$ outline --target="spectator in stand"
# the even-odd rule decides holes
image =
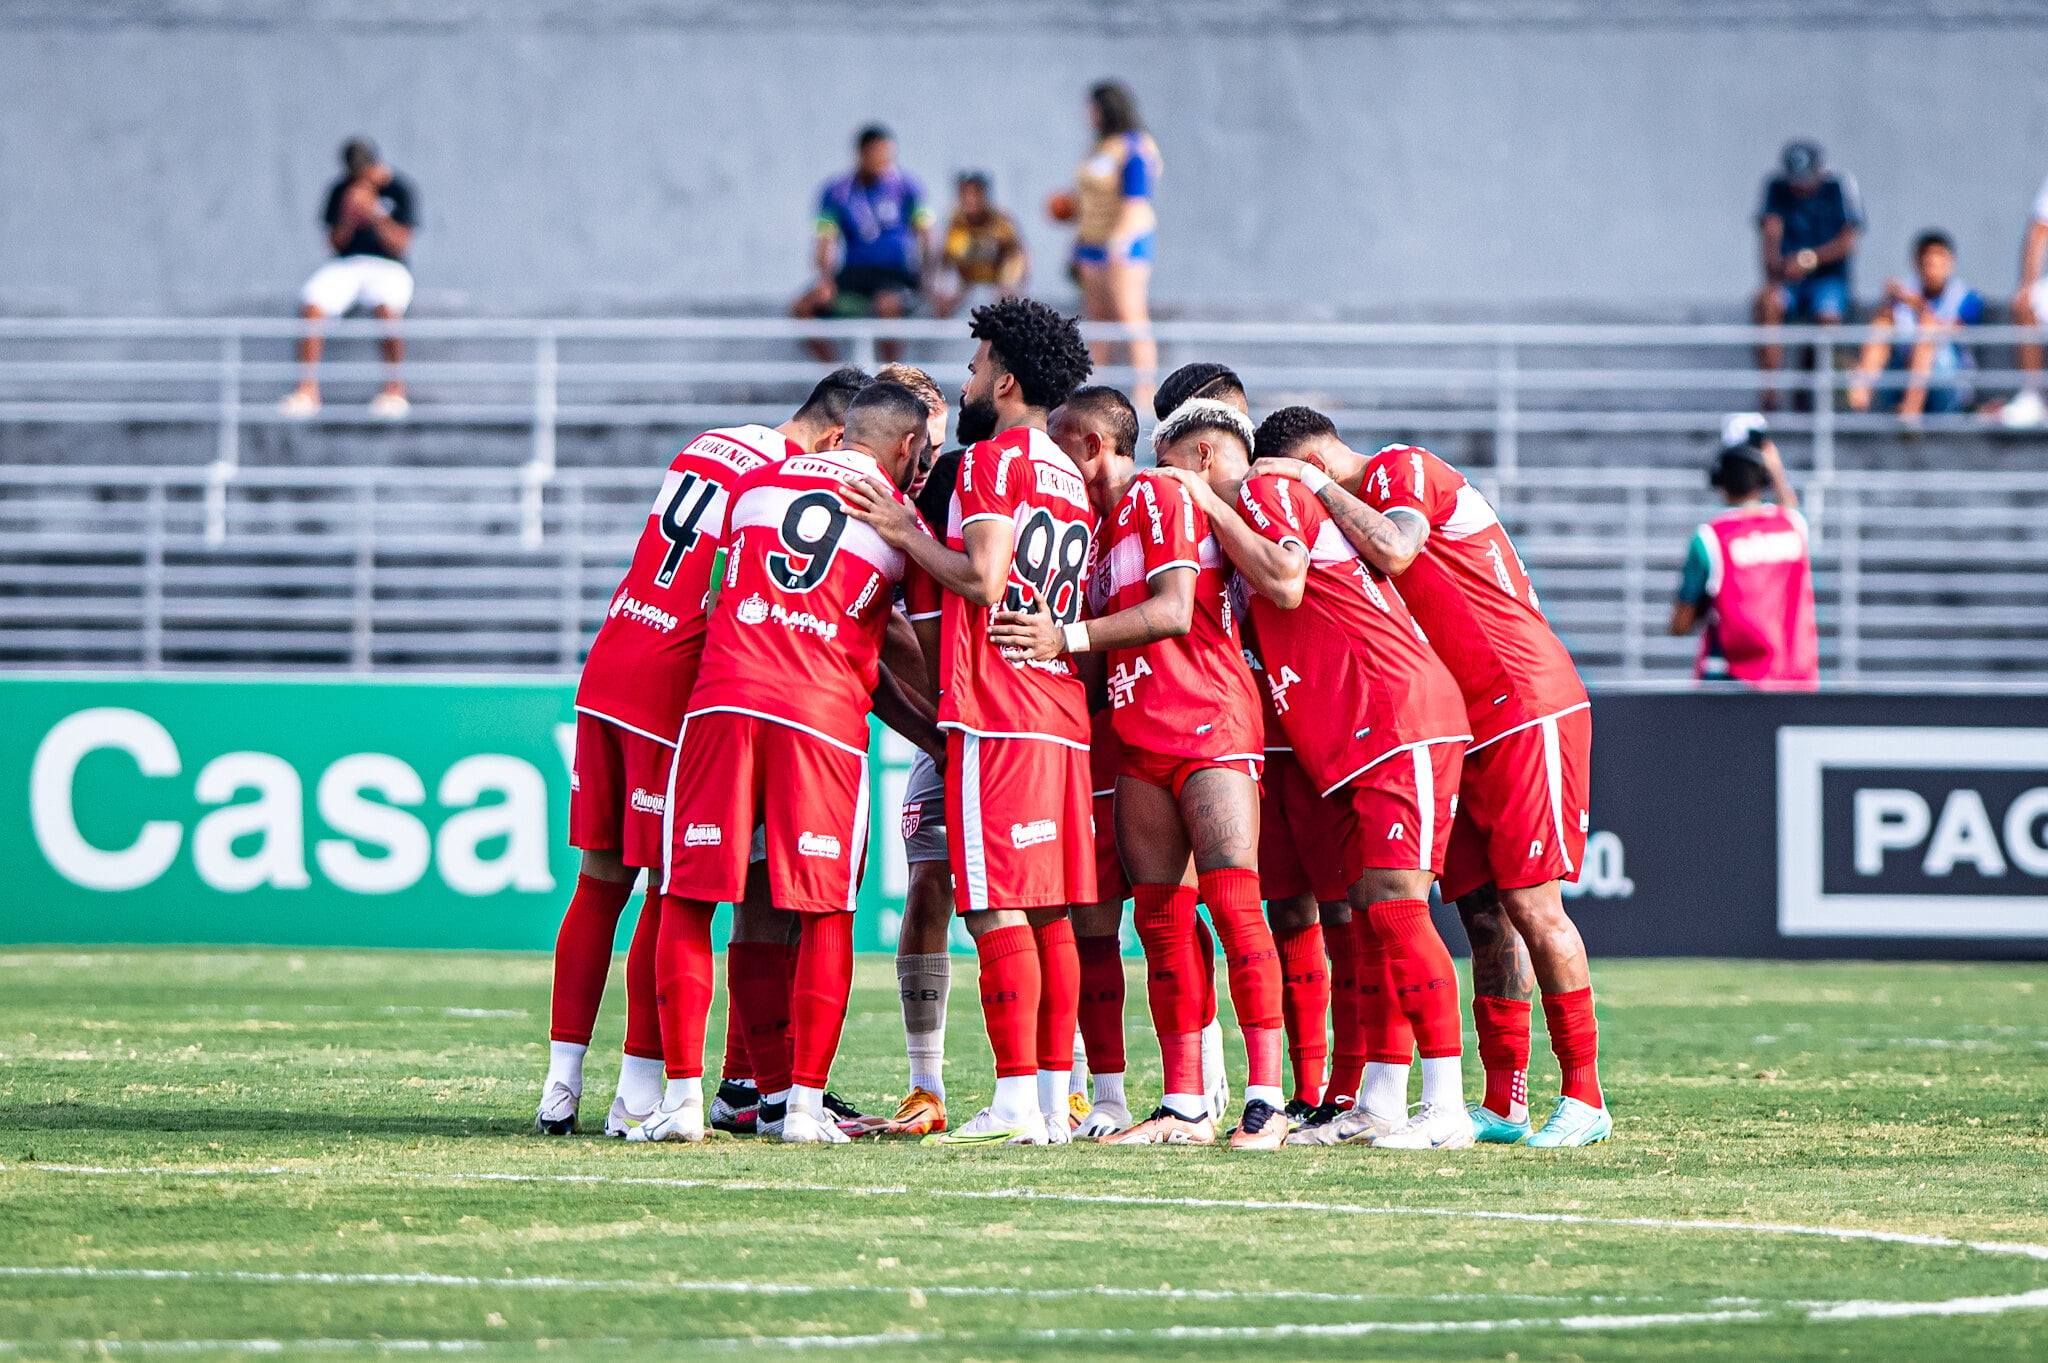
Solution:
[[[1984,306],[1979,295],[1955,275],[1956,255],[1953,240],[1941,231],[1927,231],[1915,240],[1913,254],[1919,278],[1911,285],[1893,277],[1886,282],[1884,300],[1869,325],[1885,334],[1867,343],[1847,394],[1849,407],[1855,412],[1869,412],[1881,371],[1908,374],[1906,383],[1888,382],[1877,399],[1881,409],[1895,410],[1902,420],[1915,421],[1924,413],[1954,413],[1965,409],[1972,395],[1965,374],[1975,364],[1965,346],[1953,338],[1962,328],[1981,322]]]
[[[1049,206],[1057,220],[1075,219],[1074,265],[1083,294],[1085,316],[1090,320],[1120,322],[1137,329],[1149,326],[1149,284],[1154,259],[1157,219],[1152,202],[1161,169],[1159,149],[1145,130],[1132,93],[1123,83],[1101,82],[1089,92],[1089,116],[1097,140],[1090,156],[1080,164],[1074,195],[1056,194]],[[1129,342],[1130,362],[1136,371],[1132,395],[1140,409],[1151,401],[1157,363],[1157,344],[1143,333]],[[1097,343],[1091,347],[1096,365],[1108,362],[1109,344]]]
[[[1765,285],[1755,300],[1755,319],[1759,324],[1804,323],[1839,325],[1847,318],[1851,297],[1850,265],[1864,222],[1859,196],[1853,177],[1825,169],[1821,147],[1811,141],[1793,141],[1782,151],[1782,170],[1766,182],[1758,220]],[[1783,368],[1783,346],[1766,344],[1758,349],[1758,367],[1767,372]],[[1766,411],[1776,407],[1777,389],[1768,386],[1761,397]],[[1830,355],[1819,359],[1831,365]]]
[[[361,137],[349,139],[340,150],[345,173],[329,190],[322,217],[335,258],[315,271],[302,290],[301,315],[309,321],[342,316],[359,307],[392,322],[403,316],[412,298],[415,283],[405,261],[418,225],[417,197],[410,182],[383,162],[373,141]],[[308,418],[320,411],[321,399],[317,372],[323,346],[317,327],[310,327],[298,346],[302,381],[279,407],[286,417]],[[403,339],[394,333],[381,341],[388,377],[368,408],[374,417],[402,419],[410,409],[398,368],[403,361]]]
[[[979,171],[960,174],[956,183],[956,204],[944,237],[941,263],[946,273],[952,275],[953,287],[935,289],[935,312],[942,317],[954,316],[961,308],[1020,293],[1029,269],[1029,257],[1013,216],[993,204],[989,176]]]
[[[871,316],[894,319],[910,313],[924,288],[923,274],[933,260],[931,237],[933,218],[918,181],[897,167],[895,139],[887,128],[874,123],[862,129],[856,138],[857,160],[855,169],[828,182],[821,192],[816,221],[815,266],[818,280],[796,302],[792,314],[800,318]],[[831,343],[813,339],[809,345],[821,361],[832,362]],[[885,342],[879,352],[884,360],[895,359],[901,346]]]
[[[1764,434],[1759,417],[1751,425],[1734,425],[1710,472],[1709,483],[1723,494],[1729,508],[1700,526],[1689,547],[1669,628],[1673,636],[1683,636],[1706,624],[1694,676],[1703,680],[1740,680],[1761,689],[1812,690],[1818,682],[1818,644],[1807,527],[1775,446]],[[1766,487],[1776,496],[1776,506],[1763,500]]]
[[[2048,180],[2044,182],[2035,200],[2023,248],[2019,286],[2010,303],[2012,323],[2018,326],[2039,326],[2048,316],[2048,274],[2044,274],[2044,266],[2048,266]],[[2009,429],[2025,429],[2041,426],[2048,418],[2048,406],[2042,398],[2043,347],[2038,340],[2016,346],[2016,361],[2024,376],[2019,394],[1996,410],[1997,420]]]

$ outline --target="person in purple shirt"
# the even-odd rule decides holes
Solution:
[[[894,136],[882,125],[868,125],[858,135],[856,168],[828,182],[821,191],[816,220],[815,283],[795,302],[794,317],[849,316],[902,317],[914,307],[924,287],[924,272],[933,258],[931,235],[934,217],[917,180],[897,167]],[[831,343],[817,338],[808,343],[821,362],[833,360]],[[885,361],[895,359],[898,346],[884,342],[880,354]]]

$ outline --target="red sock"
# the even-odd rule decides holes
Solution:
[[[581,874],[562,920],[555,948],[550,1040],[588,1046],[609,973],[618,921],[632,892],[632,884],[602,880]]]
[[[1084,1040],[1090,1073],[1124,1073],[1126,1062],[1123,1017],[1126,989],[1119,938],[1114,935],[1079,937],[1077,941],[1080,975],[1078,1026]]]
[[[853,968],[852,933],[853,916],[851,912],[802,913],[802,934],[795,961],[791,1014],[792,1083],[810,1088],[826,1088],[845,1022]]]
[[[1326,957],[1323,928],[1319,922],[1275,938],[1283,969],[1283,1012],[1287,1044],[1295,1079],[1293,1098],[1312,1105],[1320,1103],[1324,1085],[1324,1068],[1330,1050],[1325,1026],[1331,1004],[1331,975]]]
[[[745,1026],[739,1012],[737,998],[730,988],[730,970],[728,970],[727,1024],[725,1053],[721,1074],[723,1080],[749,1080],[753,1078],[753,1071],[746,1044]]]
[[[1081,972],[1077,943],[1071,919],[1062,918],[1033,930],[1040,961],[1041,988],[1037,1022],[1037,1069],[1063,1071],[1071,1069],[1078,1018]]]
[[[1383,901],[1371,907],[1370,924],[1385,953],[1387,974],[1396,993],[1399,1008],[1412,1027],[1418,1052],[1424,1059],[1459,1056],[1462,1052],[1462,1030],[1458,1004],[1458,982],[1448,949],[1432,923],[1425,899]]]
[[[716,905],[671,896],[660,899],[661,924],[655,951],[656,994],[666,1074],[670,1079],[701,1077],[708,1014],[714,989],[710,926]]]
[[[1165,1066],[1165,1093],[1203,1094],[1200,1047],[1204,997],[1200,978],[1203,956],[1195,934],[1195,890],[1178,885],[1148,884],[1133,886],[1134,923],[1146,955],[1148,1000]]]
[[[1543,1006],[1553,1049],[1562,1069],[1562,1094],[1598,1108],[1604,1108],[1604,1099],[1598,1075],[1598,1031],[1591,990],[1590,986],[1575,991],[1543,995]]]
[[[626,1055],[662,1060],[664,1054],[657,1001],[656,950],[661,915],[659,890],[650,888],[646,893],[629,947],[625,972],[627,1015],[623,1050]]]
[[[980,968],[980,991],[985,1023],[995,1057],[997,1078],[1034,1076],[1037,1069],[1038,1016],[1042,992],[1042,976],[1037,941],[1028,923],[988,930],[976,942]],[[1068,1043],[1071,1058],[1071,1034]]]
[[[1358,937],[1358,984],[1365,1059],[1371,1063],[1412,1064],[1415,1053],[1415,1033],[1409,1018],[1402,1009],[1399,993],[1391,973],[1388,947],[1378,936],[1369,919],[1353,918]]]
[[[793,1058],[790,1047],[790,968],[794,961],[788,947],[779,943],[731,942],[728,952],[728,986],[743,1023],[742,1035],[750,1069],[762,1094],[780,1093],[790,1087]]]
[[[1324,935],[1331,963],[1332,1025],[1334,1040],[1332,1068],[1325,1090],[1327,1100],[1348,1102],[1356,1097],[1361,1086],[1367,1047],[1364,999],[1360,989],[1361,958],[1371,931],[1363,919],[1355,915],[1340,924],[1332,925]]]
[[[1512,1000],[1495,996],[1475,995],[1471,1005],[1478,1039],[1478,1053],[1485,1071],[1485,1093],[1481,1104],[1496,1114],[1508,1117],[1518,1104],[1527,1107],[1527,1074],[1531,1051],[1531,1004],[1525,1000]]]
[[[1208,923],[1198,914],[1192,914],[1192,930],[1200,958],[1199,970],[1202,995],[1201,1027],[1206,1028],[1217,1020],[1219,999],[1215,987],[1215,940]]]
[[[1283,1083],[1283,984],[1279,952],[1262,910],[1257,870],[1226,867],[1200,873],[1201,896],[1209,906],[1224,952],[1233,1006],[1241,1030],[1247,1035],[1248,1085],[1278,1087]],[[1272,1038],[1254,1038],[1252,1033],[1272,1031]]]

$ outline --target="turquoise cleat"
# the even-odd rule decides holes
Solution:
[[[1580,1147],[1605,1142],[1612,1136],[1613,1126],[1611,1115],[1604,1108],[1595,1108],[1579,1100],[1568,1097],[1561,1097],[1545,1125],[1524,1141],[1528,1146],[1540,1148]]]
[[[1531,1126],[1527,1121],[1513,1122],[1476,1102],[1466,1104],[1473,1123],[1476,1143],[1509,1145],[1522,1144],[1530,1138]]]

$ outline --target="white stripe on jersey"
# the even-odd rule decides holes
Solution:
[[[732,510],[728,525],[733,532],[756,527],[779,531],[792,501],[821,489],[789,486],[777,483],[749,487]],[[849,553],[871,565],[893,583],[905,576],[905,554],[887,544],[873,527],[848,515],[838,543],[838,552]],[[880,468],[862,455],[847,459],[841,452],[830,455],[813,455],[782,462],[785,475],[843,479],[854,473],[881,478]]]
[[[1465,538],[1499,524],[1498,515],[1481,493],[1469,483],[1459,485],[1453,512],[1443,528],[1443,533],[1453,540]]]

